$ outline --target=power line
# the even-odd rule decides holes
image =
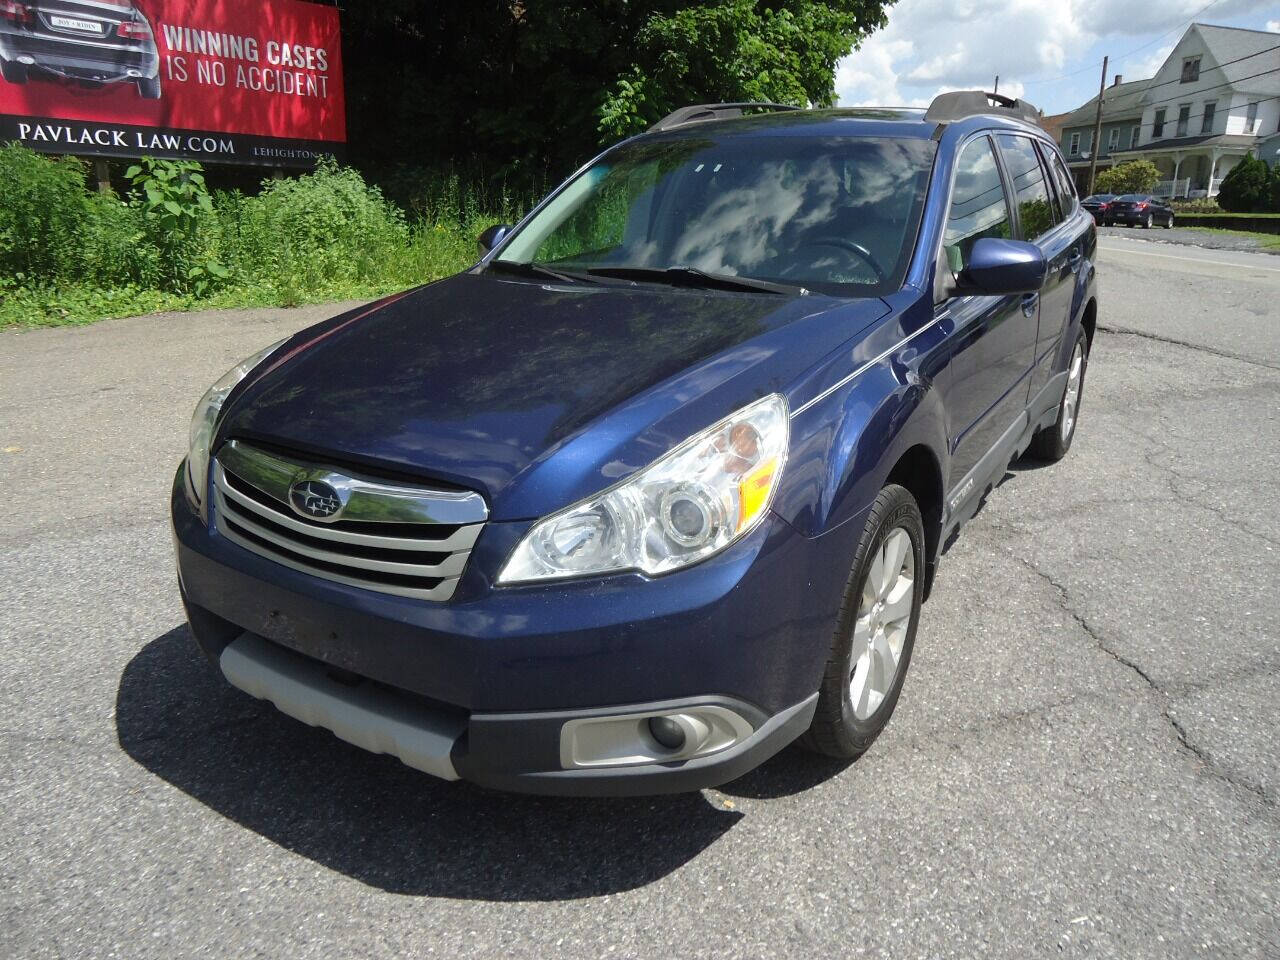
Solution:
[[[1215,70],[1220,70],[1226,67],[1245,60],[1264,55],[1273,51],[1280,50],[1280,44],[1279,44],[1253,54],[1248,55],[1224,62],[1215,66],[1207,68],[1201,72],[1201,76],[1205,73],[1209,73]],[[1180,77],[1156,84],[1152,84],[1145,88],[1144,92],[1166,85],[1183,82]],[[1264,71],[1265,74],[1274,71]]]
[[[1199,96],[1212,90],[1218,89],[1222,87],[1233,86],[1248,80],[1275,74],[1280,74],[1280,69],[1273,68],[1265,71],[1232,80],[1222,82],[1211,86],[1188,92],[1182,96],[1177,96],[1163,100],[1152,101],[1143,105],[1148,106],[1185,101],[1190,98]],[[1264,102],[1275,97],[1268,97],[1256,102]]]
[[[1134,54],[1146,49],[1178,31],[1183,30],[1209,9],[1223,0],[1214,0],[1183,21],[1179,21],[1178,25],[1148,42],[1125,53],[1114,59],[1117,64],[1124,62]],[[1094,69],[1091,65],[1058,77],[1038,78],[1021,81],[1024,85],[1054,82],[1074,77]]]

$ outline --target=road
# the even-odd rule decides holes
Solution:
[[[1262,255],[1212,254],[1107,237],[1101,251],[1102,316],[1074,450],[1052,469],[1017,463],[944,558],[897,715],[875,748],[853,765],[818,761],[793,749],[725,788],[672,798],[580,801],[507,796],[423,778],[389,758],[366,755],[226,687],[191,646],[177,599],[165,513],[169,477],[184,448],[188,412],[206,385],[238,358],[317,317],[317,311],[245,311],[105,322],[92,327],[0,335],[0,699],[5,763],[0,768],[0,955],[8,957],[813,957],[1280,957],[1280,598],[1280,262]]]

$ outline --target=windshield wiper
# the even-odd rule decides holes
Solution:
[[[596,282],[589,277],[581,274],[574,274],[561,272],[531,261],[525,262],[509,260],[495,259],[487,264],[486,269],[493,269],[523,276],[555,280],[564,283],[592,283]]]
[[[633,266],[595,267],[588,269],[589,274],[627,279],[665,283],[674,285],[702,287],[779,294],[791,294],[808,295],[809,291],[802,286],[784,284],[742,276],[709,273],[690,266],[676,266],[665,268],[657,268]]]

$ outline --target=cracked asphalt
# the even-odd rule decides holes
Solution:
[[[8,957],[790,956],[1001,957],[1280,957],[1280,599],[1280,260],[1106,236],[1100,257],[1101,315],[1074,450],[1056,467],[1017,462],[945,556],[894,722],[869,753],[851,766],[817,760],[792,749],[723,789],[669,798],[577,801],[508,796],[437,782],[305,727],[226,687],[191,646],[177,599],[164,504],[193,403],[207,384],[238,358],[335,308],[170,315],[0,336],[0,868],[0,955]]]

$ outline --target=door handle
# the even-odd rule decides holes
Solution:
[[[1021,308],[1024,316],[1031,317],[1035,313],[1038,303],[1039,297],[1039,293],[1031,293],[1023,296],[1021,302]]]

